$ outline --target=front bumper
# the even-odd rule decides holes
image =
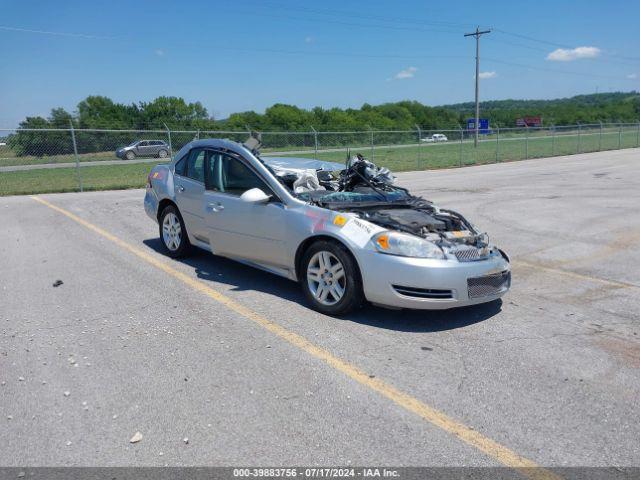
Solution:
[[[365,296],[370,302],[391,307],[417,309],[446,309],[484,303],[498,299],[508,291],[510,286],[510,266],[508,260],[498,255],[485,260],[470,262],[460,262],[453,260],[439,260],[401,257],[383,254],[373,251],[362,251],[358,259],[363,279],[363,287]],[[487,288],[482,287],[486,282]]]

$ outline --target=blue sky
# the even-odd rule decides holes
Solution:
[[[481,42],[481,99],[564,97],[582,93],[640,90],[640,1],[466,1],[444,2],[388,0],[306,2],[285,0],[181,1],[60,1],[0,0],[0,106],[0,127],[13,127],[27,115],[48,115],[51,108],[61,106],[71,111],[86,95],[103,94],[119,102],[135,102],[163,95],[181,96],[190,101],[199,100],[218,119],[236,111],[261,110],[276,102],[295,104],[302,107],[346,107],[409,99],[433,105],[473,100],[474,40],[462,36],[477,25],[496,29]]]

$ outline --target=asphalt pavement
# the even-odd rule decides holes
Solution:
[[[68,215],[26,196],[0,198],[0,426],[0,466],[311,465],[492,466],[505,464],[491,444],[543,466],[640,466],[640,211],[640,149],[633,149],[447,170],[399,173],[399,183],[447,208],[457,209],[485,231],[513,258],[513,287],[500,303],[443,312],[392,311],[370,306],[341,320],[309,310],[298,286],[288,280],[203,252],[178,262],[162,255],[156,225],[143,213],[143,190],[41,195],[42,199]],[[434,410],[431,417],[417,414],[374,383],[379,382]],[[469,430],[456,430],[441,419],[451,419]],[[479,434],[476,444],[465,437],[470,430]],[[129,443],[136,431],[144,437],[137,443]]]

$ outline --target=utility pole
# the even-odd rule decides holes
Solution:
[[[465,34],[464,37],[475,36],[476,38],[476,63],[475,86],[475,128],[474,147],[478,147],[479,127],[479,60],[479,43],[481,35],[490,33],[491,30],[480,31],[478,26],[475,32]]]

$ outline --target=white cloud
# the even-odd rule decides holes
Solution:
[[[403,79],[412,78],[414,77],[415,73],[418,69],[415,67],[411,66],[407,68],[403,70],[402,70],[395,75],[394,78],[399,80]]]
[[[160,49],[156,49],[154,53],[158,56],[164,56],[164,50]]]
[[[638,74],[634,73],[630,73],[632,74],[627,75],[627,79],[636,79],[638,78]]]
[[[305,37],[304,42],[307,43],[312,43],[314,42],[314,38],[310,36],[306,36],[308,37]]]
[[[494,71],[489,71],[485,72],[480,72],[479,75],[479,79],[488,79],[497,77],[497,73]]]
[[[560,48],[550,52],[545,59],[552,61],[559,61],[563,62],[572,61],[585,58],[594,58],[599,56],[601,52],[600,48],[588,46],[584,46],[571,49],[564,49]]]

